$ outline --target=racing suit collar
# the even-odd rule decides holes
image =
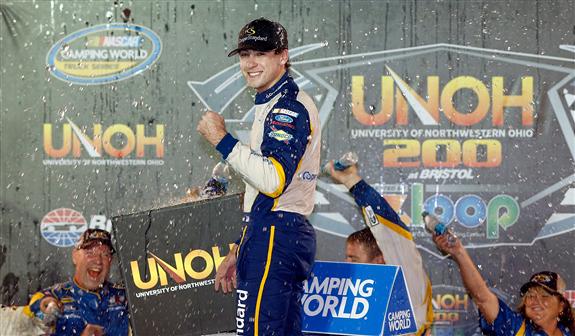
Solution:
[[[282,76],[273,86],[266,90],[262,92],[256,94],[255,100],[255,104],[264,104],[268,102],[275,96],[279,93],[281,89],[286,89],[287,82],[293,80],[289,74],[287,69]]]
[[[74,278],[72,278],[72,281],[73,285],[76,289],[84,291],[84,292],[93,294],[98,296],[99,297],[107,292],[109,287],[109,284],[106,280],[102,285],[102,287],[97,290],[96,291],[84,288],[78,284]]]

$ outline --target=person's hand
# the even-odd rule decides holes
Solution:
[[[219,114],[213,111],[209,111],[204,114],[199,122],[197,127],[197,131],[213,145],[215,146],[223,139],[227,132],[225,125],[225,121],[223,117]]]
[[[62,308],[61,304],[57,299],[53,297],[47,296],[40,301],[40,310],[45,314],[56,314],[60,313]]]
[[[340,171],[334,169],[334,161],[332,160],[326,164],[326,169],[332,178],[337,182],[345,185],[349,189],[359,182],[361,178],[358,173],[357,165],[352,165],[344,170]]]
[[[104,328],[101,326],[93,324],[87,324],[82,333],[80,336],[104,336],[105,334]]]
[[[220,286],[224,294],[234,291],[232,290],[237,287],[236,270],[236,265],[237,259],[236,255],[237,245],[235,245],[219,266],[216,273],[215,284],[215,290],[219,291]]]
[[[433,234],[433,240],[437,247],[442,253],[450,255],[454,257],[459,256],[464,248],[459,238],[453,234],[449,232],[441,235]]]

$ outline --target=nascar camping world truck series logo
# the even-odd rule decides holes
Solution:
[[[83,85],[104,84],[122,80],[137,75],[150,68],[159,57],[162,49],[160,38],[155,32],[143,26],[128,24],[103,24],[76,31],[54,44],[48,53],[46,61],[48,69],[53,76],[66,82]]]

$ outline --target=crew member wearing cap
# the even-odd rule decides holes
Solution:
[[[88,229],[81,235],[72,252],[72,260],[75,267],[75,272],[72,280],[64,283],[57,284],[34,294],[25,310],[27,314],[40,320],[50,328],[51,335],[112,336],[123,336],[128,334],[128,314],[125,290],[115,286],[107,281],[114,251],[110,235],[107,231],[96,229]]]
[[[441,251],[450,255],[459,267],[462,279],[465,287],[479,309],[481,330],[487,335],[546,335],[550,336],[575,335],[575,314],[568,301],[563,295],[566,286],[564,281],[557,273],[546,271],[533,274],[529,281],[521,287],[521,292],[522,301],[517,312],[512,310],[489,289],[474,263],[458,238],[452,236],[451,242],[446,235],[435,235],[433,239],[437,246]]]
[[[304,280],[309,276],[315,255],[316,243],[314,230],[306,218],[313,210],[317,175],[319,171],[320,139],[320,128],[318,112],[313,100],[298,87],[289,73],[288,46],[287,32],[280,23],[261,18],[246,24],[239,33],[237,48],[230,52],[228,56],[239,54],[240,69],[248,86],[256,90],[254,119],[248,145],[241,143],[226,131],[224,120],[218,113],[210,111],[204,114],[196,129],[220,152],[222,156],[242,178],[246,187],[243,206],[245,224],[241,237],[219,267],[216,275],[215,288],[230,293],[237,286],[237,302],[236,331],[238,335],[301,335],[300,299]]]

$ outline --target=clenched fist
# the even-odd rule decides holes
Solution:
[[[219,114],[213,111],[209,111],[204,114],[199,122],[197,127],[197,131],[213,145],[216,146],[224,137],[227,133],[225,126],[225,122],[223,117]]]

